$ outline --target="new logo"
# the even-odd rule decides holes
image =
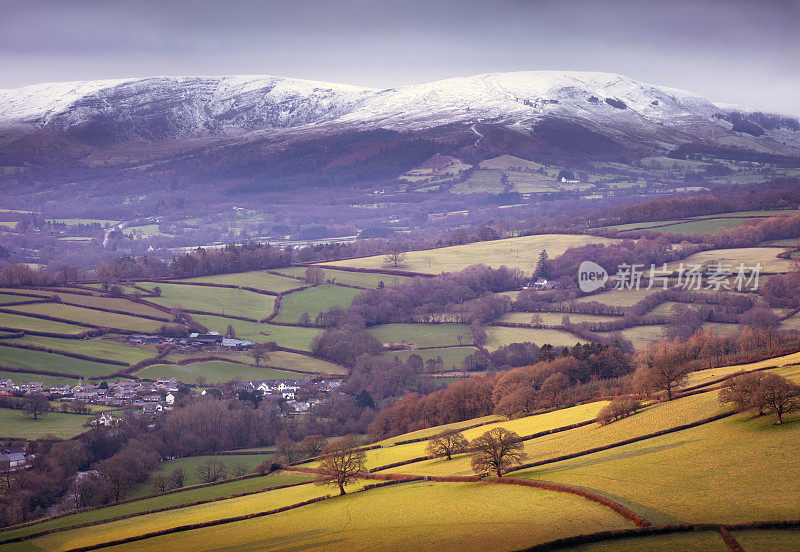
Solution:
[[[603,267],[591,261],[584,261],[579,265],[578,278],[579,288],[585,293],[590,293],[604,286],[608,278],[608,273]]]

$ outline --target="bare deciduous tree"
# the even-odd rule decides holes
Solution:
[[[359,448],[356,440],[350,436],[326,445],[322,452],[323,456],[315,483],[319,485],[337,485],[341,496],[345,494],[344,486],[360,478],[365,469],[366,453]]]
[[[453,455],[462,453],[467,451],[468,447],[468,443],[461,432],[455,429],[451,429],[438,434],[431,438],[428,442],[426,450],[431,457],[446,457],[447,460],[451,460]]]
[[[49,412],[50,412],[51,408],[48,398],[44,394],[38,393],[32,393],[25,398],[24,404],[24,408],[27,413],[32,416],[34,420],[35,420]]]
[[[394,266],[392,267],[397,267],[402,264],[406,260],[407,256],[406,252],[398,246],[393,246],[391,250],[384,257],[384,264]]]
[[[221,461],[212,458],[203,462],[197,467],[196,472],[199,480],[205,483],[213,482],[221,479],[225,479],[227,475],[227,470],[225,466]]]
[[[509,471],[514,466],[522,462],[527,456],[524,450],[524,446],[518,434],[502,427],[498,427],[487,432],[473,440],[470,447],[473,454],[471,461],[472,469],[477,473],[494,471],[498,478]]]
[[[306,269],[304,277],[306,282],[310,284],[317,285],[324,283],[324,271],[320,268],[316,266],[310,266]]]
[[[319,455],[325,447],[327,442],[325,438],[320,435],[306,435],[299,445],[299,452],[305,457],[314,457]]]

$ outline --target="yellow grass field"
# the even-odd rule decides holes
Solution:
[[[525,442],[525,449],[530,461],[542,460],[620,441],[634,436],[647,434],[705,418],[726,410],[718,401],[716,392],[710,392],[650,406],[633,416],[605,426],[593,424]],[[461,455],[449,461],[436,459],[388,469],[388,473],[406,473],[422,475],[469,475],[473,474],[467,455]],[[551,416],[549,426],[540,425],[541,429],[534,429],[530,426],[525,430],[516,425],[517,420],[495,424],[518,432],[528,434],[552,428],[565,426],[591,417],[592,408],[595,414],[607,403],[590,403],[590,404],[557,411],[540,416]],[[471,439],[494,426],[469,430]],[[587,408],[582,417],[578,415],[583,408]],[[535,416],[520,420],[536,420]],[[401,445],[398,449],[412,445]]]
[[[194,552],[232,550],[318,550],[352,552],[363,551],[446,550],[499,552],[516,549],[583,532],[630,528],[632,524],[608,509],[575,496],[522,487],[503,486],[489,483],[442,483],[418,482],[397,485],[331,499],[305,507],[262,518],[150,539],[107,549],[112,552],[140,551],[144,549]],[[48,546],[43,548],[47,552],[64,549]]]
[[[309,484],[282,489],[175,510],[150,514],[103,524],[102,528],[95,526],[47,535],[33,539],[29,542],[40,549],[54,552],[137,535],[143,532],[154,531],[171,527],[272,509],[322,496],[331,493],[330,489]]]
[[[783,367],[800,363],[800,352],[752,363],[706,369],[694,372],[690,374],[685,386],[691,386],[698,385],[723,377],[741,372],[745,372],[773,366]]]
[[[462,270],[468,266],[481,263],[494,267],[505,266],[520,268],[527,273],[534,271],[540,252],[544,249],[550,258],[555,258],[571,247],[577,247],[592,243],[612,243],[616,240],[592,236],[561,234],[550,234],[512,238],[447,247],[433,250],[408,252],[406,260],[396,269],[435,274]],[[383,255],[340,261],[328,264],[343,266],[380,269],[385,267]]]

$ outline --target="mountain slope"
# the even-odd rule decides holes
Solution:
[[[0,162],[11,165],[27,162],[45,163],[97,154],[109,148],[126,147],[128,152],[163,150],[159,145],[168,141],[172,152],[200,145],[244,145],[266,140],[294,143],[351,133],[382,129],[435,142],[501,153],[577,156],[631,156],[670,151],[684,144],[702,144],[782,156],[797,156],[800,151],[800,124],[793,118],[721,106],[689,92],[646,84],[613,73],[537,71],[477,75],[383,90],[271,76],[165,77],[34,85],[14,90],[0,90]]]

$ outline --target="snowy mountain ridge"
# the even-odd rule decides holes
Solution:
[[[41,84],[0,91],[0,147],[44,131],[75,137],[82,143],[98,146],[128,142],[275,135],[296,129],[385,129],[404,132],[418,132],[449,125],[498,124],[530,135],[541,121],[556,119],[573,123],[628,145],[643,143],[653,148],[711,139],[723,144],[791,155],[800,148],[800,134],[796,119],[768,114],[768,129],[753,123],[737,131],[738,112],[686,91],[643,83],[614,73],[570,71],[525,71],[458,77],[423,84],[380,89],[275,76],[159,77]]]

